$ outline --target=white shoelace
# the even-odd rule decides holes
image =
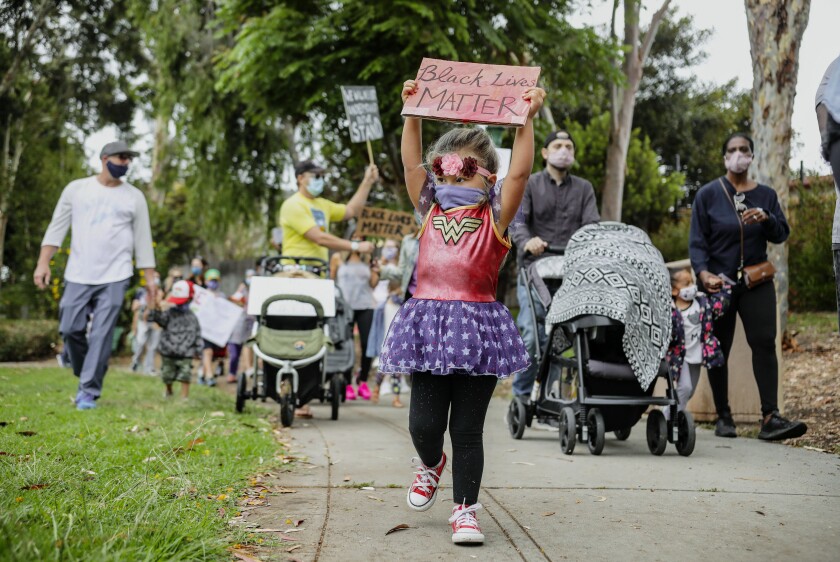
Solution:
[[[478,529],[478,524],[475,512],[483,507],[480,503],[476,503],[469,506],[461,505],[459,509],[457,509],[449,519],[449,523],[453,523],[457,520],[463,517],[465,520],[458,522],[459,527],[463,525],[468,524]]]
[[[411,461],[411,464],[417,467],[416,475],[420,477],[419,482],[415,481],[413,487],[422,491],[428,493],[436,486],[438,476],[435,469],[433,468],[426,467],[418,457],[414,457]]]

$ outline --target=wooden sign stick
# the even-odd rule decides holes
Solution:
[[[366,141],[369,158],[370,164],[373,165],[374,161],[372,147],[370,140]]]

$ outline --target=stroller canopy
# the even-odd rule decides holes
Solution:
[[[587,315],[605,316],[620,322],[625,326],[622,344],[624,354],[642,388],[647,389],[655,378],[670,341],[671,331],[671,296],[670,277],[660,252],[655,248],[646,234],[639,228],[615,222],[603,222],[582,227],[572,237],[567,247],[563,264],[563,284],[554,296],[546,318],[547,327]]]

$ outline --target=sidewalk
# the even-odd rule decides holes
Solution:
[[[285,535],[296,540],[258,553],[260,560],[340,561],[417,560],[555,560],[606,559],[757,560],[778,559],[819,560],[836,559],[840,550],[840,457],[744,438],[728,440],[714,437],[709,430],[699,430],[694,455],[683,459],[670,444],[663,458],[650,455],[644,440],[644,418],[626,443],[609,436],[602,456],[594,457],[580,443],[572,456],[561,455],[557,432],[527,430],[521,442],[512,440],[503,421],[507,403],[497,398],[492,401],[485,430],[485,471],[480,501],[487,509],[478,513],[487,542],[481,547],[452,546],[447,521],[451,507],[451,474],[445,474],[437,504],[426,513],[411,512],[405,505],[406,487],[413,475],[409,460],[415,454],[407,430],[407,409],[392,409],[387,398],[379,406],[360,402],[342,405],[338,422],[330,421],[328,406],[313,405],[315,420],[298,420],[288,433],[293,455],[304,458],[265,483],[296,492],[269,495],[270,505],[245,512],[245,521],[274,529],[295,529],[285,521],[303,521],[296,532]],[[386,536],[385,532],[401,523],[412,527]]]

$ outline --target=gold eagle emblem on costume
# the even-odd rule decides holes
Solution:
[[[445,216],[439,215],[432,218],[433,227],[441,232],[445,243],[452,241],[456,245],[463,235],[468,232],[471,233],[476,231],[483,223],[482,219],[471,217],[465,217],[459,222],[456,218],[448,219]]]

